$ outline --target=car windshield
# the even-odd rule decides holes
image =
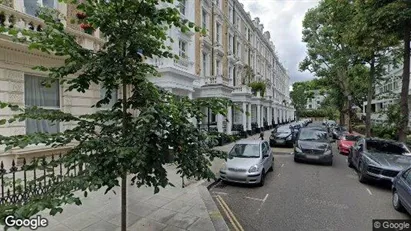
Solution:
[[[324,131],[312,129],[302,129],[299,135],[299,140],[304,141],[326,141],[328,137],[327,133]]]
[[[397,144],[388,142],[380,141],[367,141],[366,144],[367,150],[371,152],[375,152],[388,154],[399,155],[411,155],[410,150],[404,146]]]
[[[357,141],[360,137],[359,136],[351,135],[345,135],[344,140],[351,141]]]
[[[277,129],[277,133],[290,133],[290,128],[288,127],[281,127]]]
[[[256,158],[260,157],[260,145],[258,144],[236,144],[230,152],[229,154],[229,158]]]

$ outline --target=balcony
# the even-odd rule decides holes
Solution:
[[[231,93],[236,94],[252,94],[252,92],[251,88],[245,85],[241,85],[243,86],[235,86],[233,92]]]
[[[43,21],[36,17],[26,14],[4,5],[0,4],[0,23],[9,28],[19,29],[26,30],[40,31],[45,25]],[[78,43],[84,47],[91,50],[98,50],[103,43],[104,45],[104,40],[89,34],[87,34],[82,31],[73,28],[73,26],[68,26],[64,29],[75,36]],[[7,36],[12,36],[6,32],[0,34]],[[18,36],[23,36],[19,31]]]
[[[212,42],[209,35],[208,34],[206,35],[201,37],[202,42],[206,45],[210,47],[212,46]]]
[[[184,70],[188,70],[192,67],[194,63],[191,61],[185,58],[181,58],[179,59],[175,59],[174,62],[174,66],[175,66],[179,68]]]
[[[202,86],[203,85],[215,85],[220,84],[225,85],[229,85],[229,79],[228,79],[221,75],[216,75],[218,76],[209,76],[201,78],[200,82]]]

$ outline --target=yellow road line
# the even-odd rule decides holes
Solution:
[[[220,195],[216,196],[219,197],[219,198],[229,213],[231,217],[232,217],[235,222],[235,223],[238,227],[240,231],[244,231],[243,227],[241,225],[238,221],[237,218],[236,218],[231,210],[225,202]]]
[[[224,207],[222,203],[220,198],[217,196],[216,198],[224,212],[232,225],[236,231],[240,231],[240,230],[236,225],[230,215],[226,208]]]

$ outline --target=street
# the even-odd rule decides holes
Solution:
[[[271,230],[345,230],[349,231],[358,230],[372,230],[372,219],[410,219],[410,216],[395,211],[391,203],[391,193],[389,185],[379,186],[375,184],[363,184],[358,181],[356,172],[347,166],[346,156],[340,155],[333,143],[334,162],[333,166],[327,166],[294,162],[292,154],[275,155],[275,164],[274,171],[269,173],[263,187],[219,183],[214,187],[210,191],[214,197],[219,196],[224,200],[245,231],[256,230],[260,231]],[[230,224],[229,218],[225,220]]]

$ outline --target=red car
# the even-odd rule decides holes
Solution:
[[[337,139],[337,147],[340,153],[341,154],[348,155],[351,148],[355,143],[361,136],[357,134],[349,133],[342,135],[338,141]]]

